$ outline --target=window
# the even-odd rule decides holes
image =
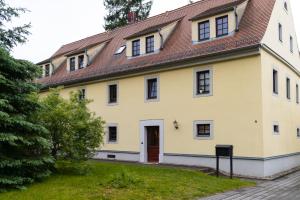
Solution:
[[[275,135],[279,135],[280,131],[279,128],[279,124],[278,123],[274,123],[273,126],[273,134]]]
[[[73,58],[70,58],[70,71],[75,71],[75,64],[76,66],[75,61],[75,57],[71,57]]]
[[[293,38],[294,37],[290,36],[290,51],[292,54],[294,50],[293,45]]]
[[[278,29],[279,37],[279,41],[283,42],[281,41],[283,41],[282,36],[282,26],[279,22]]]
[[[132,55],[133,57],[141,55],[140,54],[140,40],[136,40],[132,42]]]
[[[81,89],[79,92],[79,100],[84,100],[86,96],[86,90],[85,89]]]
[[[146,53],[153,53],[154,51],[154,36],[150,36],[146,38]]]
[[[194,124],[194,135],[195,139],[211,139],[213,135],[213,121],[195,121]]]
[[[47,78],[50,74],[50,65],[48,64],[46,65],[45,66],[45,75]]]
[[[286,93],[287,99],[291,99],[290,90],[290,79],[288,78],[286,78]]]
[[[122,46],[115,52],[115,55],[121,54],[126,48],[126,45]]]
[[[207,21],[205,21],[198,24],[198,40],[201,41],[209,40],[210,38],[210,25],[209,20]]]
[[[216,18],[216,36],[219,37],[223,36],[228,35],[228,16],[224,16],[222,17]]]
[[[156,78],[150,78],[146,80],[147,86],[147,94],[146,99],[149,100],[157,99],[158,97],[158,79]]]
[[[79,57],[78,55],[78,68],[80,69],[84,68],[84,55],[80,55]]]
[[[197,71],[196,74],[196,90],[195,95],[211,95],[211,70],[203,70],[201,71]]]
[[[300,128],[297,128],[297,137],[300,138]]]
[[[287,12],[288,11],[288,7],[287,2],[284,2],[284,8]]]
[[[299,104],[299,86],[300,85],[296,84],[296,103]]]
[[[273,70],[273,92],[274,94],[278,94],[278,71],[274,69]]]
[[[116,143],[117,141],[117,126],[109,126],[108,129],[108,143]]]
[[[117,96],[118,90],[117,92],[118,87],[117,84],[110,84],[112,85],[108,85],[108,97],[109,95],[108,103],[111,104],[117,103]]]

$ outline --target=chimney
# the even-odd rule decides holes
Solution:
[[[138,21],[137,19],[137,15],[136,12],[132,11],[131,10],[128,14],[128,23],[130,24],[134,23]]]

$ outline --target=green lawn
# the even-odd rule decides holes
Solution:
[[[218,178],[204,174],[198,171],[191,169],[184,169],[146,165],[90,161],[88,163],[91,169],[89,173],[83,176],[75,175],[54,175],[43,182],[34,184],[28,187],[28,189],[23,191],[12,191],[0,194],[0,200],[80,200],[92,199],[103,200],[151,200],[149,199],[158,200],[193,199],[225,191],[254,185],[254,182],[246,182],[238,179]]]

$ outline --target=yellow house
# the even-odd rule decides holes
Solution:
[[[203,0],[114,30],[89,37],[63,46],[48,59],[38,64],[44,69],[43,77],[38,81],[44,85],[43,93],[45,95],[50,87],[64,86],[61,96],[68,98],[71,91],[80,90],[84,98],[93,99],[89,108],[106,121],[106,139],[94,158],[130,161],[145,163],[163,163],[185,165],[215,167],[215,145],[234,145],[234,173],[238,175],[263,178],[279,174],[300,166],[300,115],[299,94],[300,58],[289,0]],[[229,172],[228,158],[222,158],[220,165],[222,171]]]

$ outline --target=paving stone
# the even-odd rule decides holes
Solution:
[[[256,187],[248,188],[244,188],[239,190],[228,192],[205,198],[199,200],[299,200],[300,198],[300,171],[299,171],[274,181],[267,181],[259,183]]]

